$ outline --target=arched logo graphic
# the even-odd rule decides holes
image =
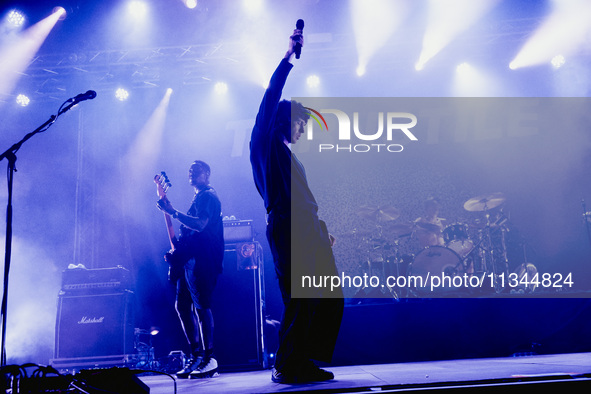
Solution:
[[[319,125],[321,129],[321,130],[325,128],[326,128],[326,131],[330,131],[328,129],[327,123],[322,115],[317,111],[313,109],[308,107],[303,107],[306,109],[312,112],[310,115]],[[323,124],[324,122],[324,128],[322,125],[319,120],[318,117],[322,120]],[[314,114],[315,114],[318,116],[317,118]]]

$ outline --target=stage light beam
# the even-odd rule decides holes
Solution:
[[[419,58],[415,65],[417,71],[422,70],[427,63],[450,43],[450,42],[480,19],[491,9],[498,3],[498,0],[448,0],[444,1],[436,0],[429,0],[428,5],[427,27],[423,37],[422,48]]]
[[[471,68],[471,66],[467,63],[465,62],[460,64],[456,67],[456,71],[461,74],[470,72]]]
[[[559,53],[566,57],[575,53],[587,44],[588,38],[591,33],[591,3],[587,0],[554,0],[552,12],[532,35],[522,47],[510,64],[510,68],[514,69],[545,64]]]
[[[135,138],[130,147],[122,159],[122,163],[128,171],[129,175],[129,181],[127,184],[127,191],[130,201],[134,201],[138,195],[147,195],[152,188],[149,182],[145,182],[145,179],[153,179],[154,166],[161,154],[163,143],[163,138],[171,94],[172,90],[167,90],[164,94],[161,100]],[[130,213],[130,217],[132,220],[134,215]]]
[[[500,96],[503,89],[502,83],[495,79],[493,75],[487,72],[466,62],[459,64],[456,68],[456,70],[451,88],[452,95],[456,97],[491,97]]]
[[[264,1],[260,0],[244,0],[242,1],[244,10],[250,14],[254,14],[260,11],[262,7]]]
[[[19,78],[24,72],[60,17],[62,16],[61,12],[55,12],[22,32],[9,44],[4,47],[0,52],[0,59],[4,59],[0,63],[0,95],[10,95]]]
[[[370,61],[377,53],[390,39],[394,31],[397,29],[408,13],[409,5],[407,1],[403,0],[395,2],[390,0],[352,0],[350,3],[350,11],[357,52],[358,60],[356,71],[358,76],[364,73],[366,68]]]

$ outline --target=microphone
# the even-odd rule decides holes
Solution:
[[[79,94],[73,98],[73,102],[77,103],[83,101],[93,99],[97,96],[96,92],[92,90],[88,90],[87,92]]]
[[[299,59],[300,58],[301,50],[302,47],[300,43],[296,43],[295,48],[295,55],[296,59]],[[298,19],[296,23],[296,29],[304,31],[303,30],[304,26],[304,22],[302,19]]]

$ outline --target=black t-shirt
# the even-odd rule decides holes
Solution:
[[[191,257],[195,259],[195,263],[196,267],[202,266],[204,267],[215,268],[218,272],[222,272],[222,263],[224,252],[223,226],[221,210],[221,203],[215,191],[212,187],[209,186],[196,194],[186,215],[202,218],[208,218],[208,223],[202,231],[195,231],[183,225],[181,227],[179,242],[184,246]]]

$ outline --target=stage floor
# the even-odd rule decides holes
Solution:
[[[223,373],[214,378],[201,380],[177,380],[177,393],[270,393],[312,391],[327,393],[398,392],[435,390],[472,393],[480,389],[484,392],[522,392],[526,389],[538,389],[540,385],[553,386],[561,392],[591,392],[591,353],[575,353],[571,354],[545,355],[518,357],[471,359],[372,365],[344,366],[328,368],[336,375],[334,381],[304,385],[284,385],[271,382],[271,370],[262,370],[247,372]],[[174,394],[174,383],[172,379],[163,375],[140,376],[142,381],[149,386],[151,394]]]

